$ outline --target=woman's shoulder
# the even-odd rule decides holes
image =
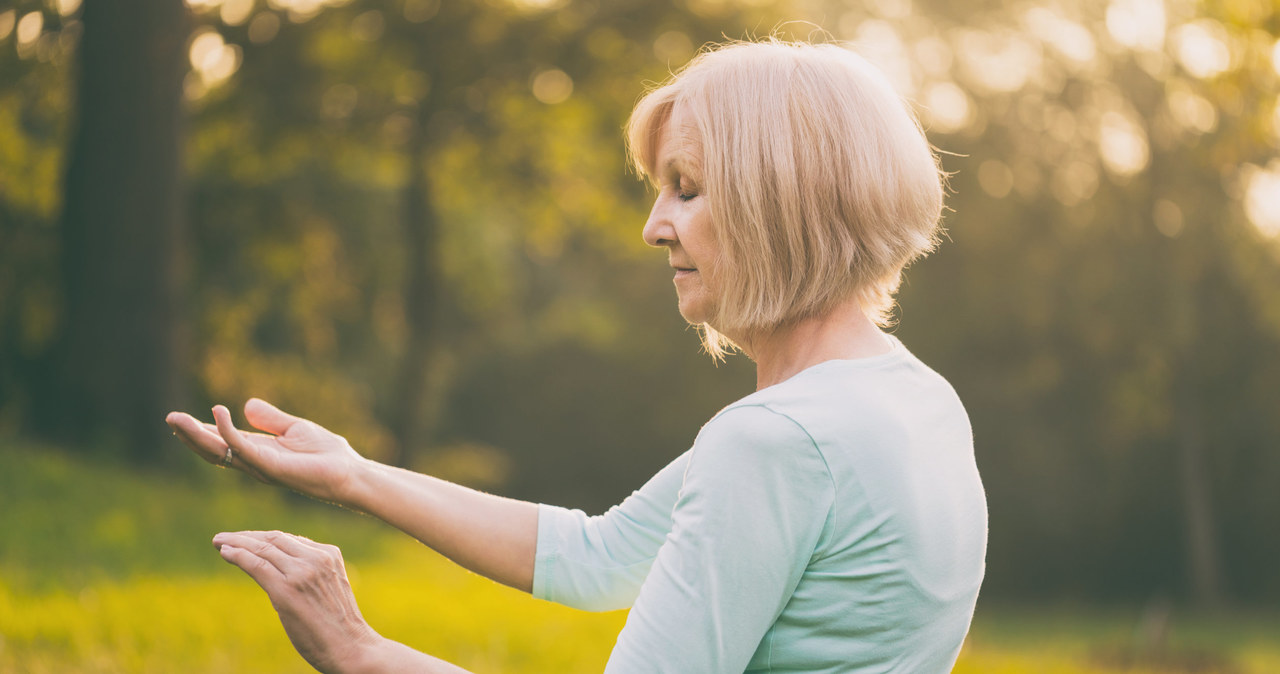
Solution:
[[[806,439],[822,454],[837,446],[849,451],[874,445],[894,445],[924,427],[945,427],[968,433],[968,416],[953,388],[945,379],[897,342],[896,349],[886,354],[865,359],[827,361],[808,368],[783,382],[755,392],[725,407],[704,427],[725,427],[742,441],[771,441],[779,438]]]

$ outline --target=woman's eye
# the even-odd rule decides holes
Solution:
[[[682,190],[678,192],[678,198],[682,201],[690,201],[698,196],[697,192]]]

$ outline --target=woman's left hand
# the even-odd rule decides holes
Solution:
[[[241,568],[266,591],[293,645],[312,666],[323,672],[339,672],[357,670],[383,640],[363,619],[349,584],[340,550],[335,546],[317,543],[303,537],[281,532],[244,531],[218,534],[212,539],[223,559]]]

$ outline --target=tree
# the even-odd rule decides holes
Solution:
[[[82,442],[104,439],[123,448],[122,452],[140,461],[154,461],[164,452],[163,414],[179,400],[180,367],[176,308],[183,206],[182,185],[182,86],[186,68],[187,11],[181,0],[129,0],[111,3],[87,2],[82,18],[84,28],[77,57],[76,122],[68,157],[60,227],[62,296],[61,336],[51,350],[36,409],[39,426],[52,435]]]

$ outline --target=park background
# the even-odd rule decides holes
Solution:
[[[343,434],[361,453],[504,494],[602,512],[688,446],[703,420],[753,387],[752,366],[740,355],[716,366],[676,312],[665,255],[640,241],[651,194],[626,166],[620,130],[635,99],[709,41],[760,35],[849,40],[912,102],[951,176],[944,245],[908,271],[892,331],[955,386],[970,413],[990,507],[989,571],[958,672],[1280,672],[1280,5],[1268,0],[969,0],[5,0],[0,3],[0,672],[303,671],[262,593],[208,546],[220,529],[282,528],[343,546],[363,612],[381,632],[483,672],[599,672],[624,615],[590,615],[542,603],[460,571],[377,522],[209,468],[170,438],[162,416],[172,408],[196,412],[258,396]]]

